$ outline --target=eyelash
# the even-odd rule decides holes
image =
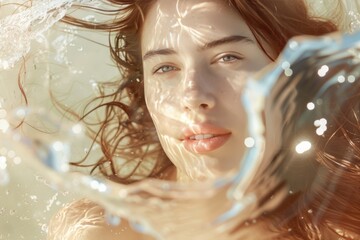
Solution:
[[[219,62],[227,64],[227,63],[231,63],[235,61],[245,59],[242,57],[231,54],[227,54],[225,55],[224,55],[219,58],[218,57],[216,61],[214,61],[214,63]],[[229,60],[225,60],[221,61],[223,59],[227,57],[231,57],[233,59]]]
[[[178,70],[179,69],[175,67],[170,65],[162,65],[153,72],[155,74],[162,74],[167,73],[174,70]],[[165,68],[171,68],[171,70],[166,71],[162,70],[163,69]],[[161,72],[160,72],[161,70],[163,71]]]

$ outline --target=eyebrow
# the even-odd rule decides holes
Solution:
[[[153,50],[149,51],[145,54],[144,53],[143,60],[143,61],[156,55],[169,55],[176,54],[176,51],[175,50],[170,48],[166,48],[166,49]]]
[[[207,43],[200,47],[200,50],[205,50],[216,47],[220,45],[222,45],[231,43],[242,42],[248,42],[253,43],[255,42],[251,39],[245,36],[233,35],[235,36],[231,36],[227,37],[212,41],[208,43]]]
[[[235,36],[230,36],[209,42],[199,47],[199,50],[202,51],[206,50],[222,45],[238,42],[245,42],[254,43],[254,41],[246,36],[234,35]],[[166,49],[151,50],[145,53],[143,57],[143,61],[144,61],[156,55],[170,55],[178,53],[173,49],[171,48],[164,48]]]

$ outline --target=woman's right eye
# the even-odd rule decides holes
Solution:
[[[178,70],[179,69],[175,67],[170,65],[164,65],[158,68],[154,71],[154,74],[158,73],[159,74],[167,73],[169,72]]]

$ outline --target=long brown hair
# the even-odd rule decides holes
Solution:
[[[96,110],[104,109],[105,118],[98,122],[99,129],[95,132],[90,130],[93,140],[101,144],[103,155],[92,168],[99,168],[102,174],[115,181],[127,183],[143,177],[159,177],[166,168],[172,165],[163,151],[157,138],[155,129],[146,107],[144,98],[142,64],[140,45],[141,28],[148,10],[153,4],[155,0],[107,0],[117,9],[111,10],[93,9],[104,14],[115,14],[114,20],[110,22],[92,23],[68,15],[63,18],[63,22],[82,27],[110,32],[110,48],[111,54],[121,73],[121,79],[113,83],[118,85],[117,91],[112,94],[104,95],[93,100],[89,106],[94,106],[97,102],[97,106],[86,110],[80,120],[86,121],[87,117]],[[338,30],[336,25],[330,21],[310,17],[307,11],[306,5],[303,0],[290,1],[284,0],[253,0],[249,1],[239,0],[228,0],[227,3],[235,9],[248,25],[265,53],[271,58],[278,55],[291,37],[303,34],[308,35],[321,35]],[[84,160],[72,164],[78,166],[87,166]],[[271,52],[267,52],[265,45],[271,46]],[[104,93],[108,84],[103,84],[102,89]]]

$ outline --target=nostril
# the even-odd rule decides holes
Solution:
[[[201,104],[200,105],[201,108],[206,109],[209,107],[208,104],[203,103]]]
[[[193,111],[204,110],[208,110],[214,107],[215,103],[215,101],[214,96],[210,95],[211,94],[206,94],[196,91],[192,91],[181,98],[181,105],[182,105],[184,109]]]

